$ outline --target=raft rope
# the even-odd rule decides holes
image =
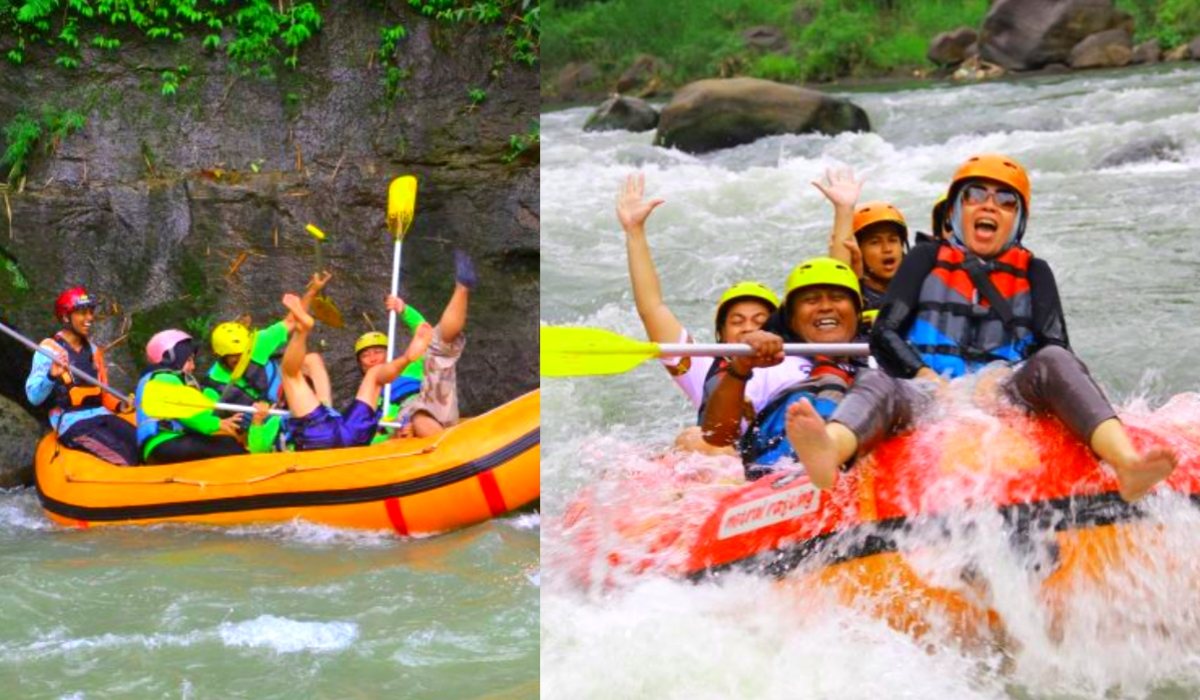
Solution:
[[[349,459],[322,465],[305,466],[294,463],[285,466],[275,472],[257,475],[246,479],[229,481],[210,481],[171,475],[165,477],[150,479],[109,479],[78,477],[64,469],[64,480],[69,483],[86,484],[128,485],[187,485],[199,487],[245,485],[260,483],[291,474],[304,473],[361,464],[428,455],[436,451],[446,439],[464,423],[459,423],[445,429],[433,443],[418,450]],[[483,418],[498,410],[502,405],[476,417]],[[142,469],[145,467],[132,467],[128,469]]]

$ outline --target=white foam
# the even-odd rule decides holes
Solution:
[[[235,623],[222,623],[217,630],[218,637],[227,647],[239,647],[264,648],[279,653],[294,653],[306,651],[325,653],[342,651],[347,648],[359,637],[358,624],[343,621],[325,622],[307,622],[269,615],[263,615],[254,619]]]

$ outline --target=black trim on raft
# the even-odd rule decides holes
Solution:
[[[696,582],[716,577],[733,570],[782,577],[808,560],[819,556],[823,565],[832,565],[880,554],[899,551],[898,536],[912,530],[915,525],[934,528],[940,527],[949,535],[951,530],[943,516],[930,515],[917,522],[906,516],[857,525],[842,531],[824,534],[740,559],[687,573],[686,578]],[[1014,546],[1027,546],[1041,533],[1098,527],[1137,520],[1146,516],[1140,504],[1125,502],[1116,492],[1001,506],[997,508],[1004,520]],[[1191,505],[1200,508],[1200,494],[1190,494]]]
[[[277,508],[329,505],[339,505],[382,500],[416,494],[468,479],[500,465],[533,448],[540,443],[540,428],[536,428],[507,445],[489,454],[443,471],[402,482],[352,489],[268,494],[183,502],[109,507],[92,507],[69,504],[46,496],[38,484],[38,496],[44,509],[59,516],[85,521],[104,522],[164,518]]]

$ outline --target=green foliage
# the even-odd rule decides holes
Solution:
[[[1135,40],[1139,42],[1156,38],[1164,49],[1170,49],[1190,41],[1200,35],[1200,4],[1192,0],[1116,0],[1118,8],[1130,13],[1135,19]]]
[[[469,88],[467,92],[472,105],[478,105],[484,102],[487,96],[486,91],[480,88]]]
[[[82,129],[87,119],[81,114],[69,109],[58,109],[46,106],[42,108],[40,118],[36,118],[25,112],[18,113],[9,124],[3,128],[4,140],[8,144],[3,156],[0,156],[0,168],[9,167],[7,181],[11,184],[17,183],[26,173],[31,156],[35,153],[36,145],[45,139],[45,151],[50,152],[56,151],[62,141],[71,134]]]
[[[216,315],[211,313],[195,315],[184,320],[184,324],[185,330],[194,338],[208,338],[216,324]]]
[[[37,0],[0,0],[0,47],[12,36],[16,45],[6,49],[5,58],[17,66],[24,62],[27,43],[40,41],[60,51],[54,62],[70,70],[80,65],[78,50],[82,42],[111,52],[121,48],[121,40],[105,35],[115,27],[133,27],[150,40],[179,42],[189,35],[201,35],[204,49],[215,50],[222,45],[222,30],[231,27],[233,36],[225,49],[228,57],[243,69],[267,76],[274,75],[274,65],[282,56],[282,64],[293,69],[298,66],[300,48],[320,30],[322,18],[315,2],[292,0],[243,0],[235,3],[228,0]],[[163,94],[173,94],[179,83],[163,79]]]
[[[775,81],[788,82],[799,80],[803,77],[802,68],[798,59],[792,55],[766,54],[756,58],[748,72],[751,76]]]
[[[510,150],[501,158],[506,164],[510,164],[522,158],[527,158],[537,162],[540,149],[540,121],[532,121],[527,132],[510,136],[508,145]]]

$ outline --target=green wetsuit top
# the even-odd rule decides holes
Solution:
[[[424,377],[424,355],[416,361],[409,363],[394,382],[387,389],[394,396],[400,393],[408,393],[401,402],[392,401],[387,415],[382,419],[393,423],[398,417],[402,408],[415,399],[419,392],[421,383]],[[406,305],[404,311],[400,317],[410,333],[414,333],[419,326],[427,321],[422,314],[410,305]],[[376,444],[390,438],[394,431],[390,428],[381,428],[369,444]],[[381,408],[383,404],[382,394],[376,405]]]

